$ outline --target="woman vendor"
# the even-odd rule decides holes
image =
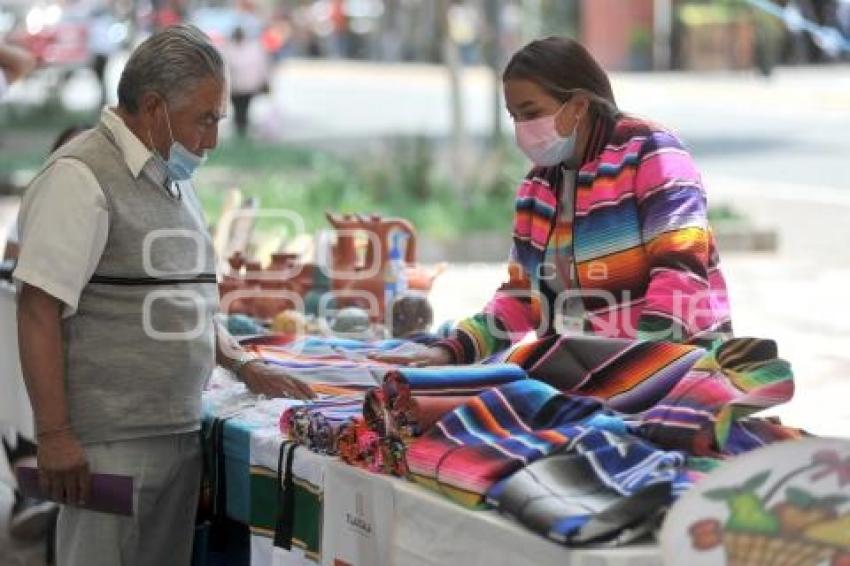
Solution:
[[[503,83],[507,108],[514,121],[518,146],[534,164],[516,193],[509,278],[497,291],[481,313],[459,322],[453,336],[405,359],[393,358],[384,361],[430,365],[474,362],[504,350],[533,330],[539,335],[581,333],[608,337],[664,340],[708,346],[732,334],[729,306],[715,242],[708,220],[706,198],[699,173],[689,153],[673,133],[655,123],[622,112],[618,109],[608,76],[583,46],[568,38],[552,37],[532,42],[513,55],[504,72]]]

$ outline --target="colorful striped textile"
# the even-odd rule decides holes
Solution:
[[[487,389],[527,378],[526,372],[515,364],[495,364],[483,366],[461,366],[418,368],[399,368],[386,374],[382,385],[385,415],[387,419],[386,430],[406,440],[421,435],[440,418],[463,402]]]
[[[317,385],[328,388],[341,387],[347,390],[364,392],[369,388],[380,384],[382,374],[393,366],[373,360],[367,356],[372,353],[403,352],[412,345],[400,340],[389,340],[375,343],[353,340],[310,337],[284,345],[252,345],[249,349],[268,363],[283,367],[292,375],[304,381],[312,386]]]
[[[708,220],[706,198],[700,175],[686,149],[672,133],[654,124],[633,117],[621,116],[616,123],[600,118],[594,126],[593,142],[577,173],[571,238],[577,278],[576,287],[583,301],[585,331],[606,337],[641,338],[708,345],[731,334],[731,321],[725,281],[719,267],[719,255]],[[499,289],[481,313],[458,323],[454,336],[438,343],[452,353],[457,363],[470,363],[507,347],[532,330],[542,335],[554,332],[554,307],[558,299],[542,277],[553,270],[541,269],[548,247],[558,244],[555,227],[560,210],[559,192],[563,184],[564,169],[560,166],[533,169],[519,187],[516,198],[511,257],[507,282]]]
[[[643,414],[634,429],[637,434],[665,448],[685,450],[694,455],[714,456],[739,453],[774,440],[797,437],[801,433],[772,423],[741,419],[756,412],[790,400],[794,391],[793,375],[789,363],[779,358],[776,343],[770,340],[741,338],[729,340],[702,358],[693,368],[664,398]]]
[[[722,456],[732,456],[740,454],[777,442],[789,440],[797,440],[810,435],[803,430],[783,425],[778,420],[769,418],[746,418],[730,423],[728,436],[722,448]]]
[[[590,398],[565,396],[547,384],[533,380],[522,380],[488,390],[445,416],[424,435],[414,440],[407,448],[406,460],[410,475],[417,482],[443,493],[462,504],[473,507],[482,504],[485,493],[498,481],[569,443],[575,431],[575,425],[605,411],[600,402]]]
[[[487,501],[501,512],[512,516],[532,530],[559,542],[573,546],[592,544],[618,545],[628,543],[652,530],[660,513],[680,494],[692,486],[692,478],[685,470],[686,457],[680,452],[665,452],[635,437],[577,425],[571,441],[557,454],[538,460],[495,485],[487,494]]]
[[[531,377],[547,383],[563,392],[595,397],[604,400],[609,407],[625,413],[637,413],[652,407],[669,392],[705,354],[705,350],[695,346],[666,342],[657,342],[587,336],[557,336],[553,335],[516,347],[506,359],[526,369]]]
[[[399,339],[374,343],[352,340],[312,337],[284,345],[256,345],[251,348],[266,361],[284,368],[290,373],[306,381],[318,395],[318,399],[282,412],[279,425],[281,432],[295,442],[318,454],[338,455],[351,464],[376,472],[384,469],[378,436],[367,427],[362,417],[364,399],[367,393],[381,382],[383,374],[394,366],[369,359],[368,354],[378,352],[402,351],[410,344]]]
[[[490,365],[413,368],[400,368],[386,373],[382,386],[367,393],[363,409],[364,421],[381,437],[382,455],[386,473],[402,476],[407,476],[405,452],[407,444],[414,438],[422,434],[447,413],[487,389],[528,378],[525,371],[513,364],[494,364]]]

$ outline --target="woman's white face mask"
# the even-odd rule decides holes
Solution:
[[[582,117],[581,113],[576,115],[576,121],[571,133],[566,136],[560,135],[557,130],[556,122],[558,115],[566,109],[567,102],[553,114],[532,120],[515,122],[516,141],[519,147],[523,152],[535,165],[545,167],[557,165],[572,160],[576,151],[578,127]]]

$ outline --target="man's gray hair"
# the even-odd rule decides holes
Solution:
[[[196,27],[188,24],[181,24],[164,29],[143,41],[132,53],[122,73],[118,87],[118,95],[119,105],[130,113],[137,113],[142,95],[152,91],[160,94],[169,102],[174,102],[193,89],[202,80],[212,77],[225,81],[225,66],[221,54],[210,42],[208,37]]]

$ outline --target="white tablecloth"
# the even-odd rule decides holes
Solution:
[[[347,564],[354,566],[433,566],[451,564],[466,566],[511,566],[525,564],[540,566],[658,566],[662,564],[660,549],[657,544],[641,544],[609,549],[571,549],[544,538],[496,512],[467,509],[414,483],[397,478],[369,473],[347,465],[336,459],[299,449],[293,468],[298,478],[307,480],[322,492],[321,565]],[[277,428],[277,417],[258,409],[247,409],[241,417],[258,424],[268,419],[267,425],[250,431],[250,465],[276,471],[281,437]],[[273,548],[271,538],[255,534],[252,538],[251,566],[311,566],[318,564],[299,551],[289,552]],[[268,410],[273,402],[266,401],[262,403]]]
[[[16,294],[13,286],[4,282],[0,282],[0,433],[4,432],[10,427],[30,438],[33,436],[33,419],[31,407],[22,377],[18,353],[17,338]]]
[[[570,549],[542,537],[493,511],[472,510],[460,506],[415,484],[395,478],[375,475],[346,465],[338,460],[330,460],[325,477],[325,513],[323,525],[323,564],[333,565],[335,556],[328,555],[331,545],[327,537],[335,535],[337,541],[352,540],[348,548],[359,546],[352,556],[368,554],[363,526],[376,537],[376,545],[388,559],[379,561],[387,565],[404,565],[439,566],[450,564],[466,566],[526,565],[543,566],[658,566],[662,564],[659,546],[647,544],[608,549]],[[370,511],[387,507],[387,491],[390,495],[390,513],[377,511],[374,522],[368,521]],[[336,494],[343,494],[348,506],[342,505],[332,509]],[[365,566],[369,561],[353,561],[350,553],[342,557],[345,562]],[[366,521],[357,521],[358,513],[366,517]],[[374,496],[370,509],[370,493]],[[342,545],[338,542],[332,546],[336,548]]]

